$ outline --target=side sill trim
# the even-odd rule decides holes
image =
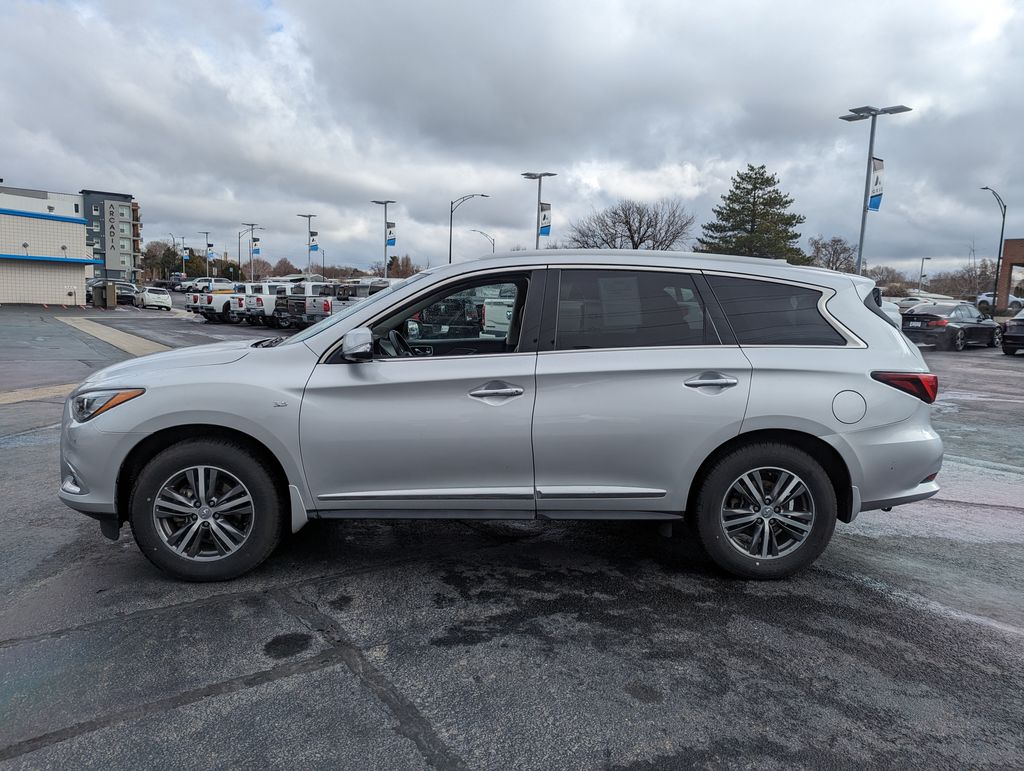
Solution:
[[[533,500],[534,490],[528,487],[509,487],[507,488],[444,488],[389,490],[375,490],[320,494],[318,500],[368,500],[422,500],[426,501],[435,500]]]
[[[551,486],[537,487],[537,498],[542,499],[624,499],[649,498],[664,498],[667,494],[667,490],[651,488],[641,488],[618,486]]]

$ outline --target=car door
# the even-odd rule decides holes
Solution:
[[[543,271],[519,271],[489,273],[427,289],[396,308],[383,311],[371,324],[376,343],[373,360],[353,363],[333,354],[314,369],[304,393],[300,419],[300,444],[307,481],[324,516],[471,517],[534,517],[531,422],[536,392],[535,379],[537,330],[542,299]],[[446,326],[447,331],[459,334],[458,345],[448,345],[453,339],[439,339],[436,346],[403,338],[410,330],[425,329],[416,317],[439,304],[448,304],[474,286],[515,283],[520,310],[519,337],[509,334],[499,347],[492,337],[473,344],[470,328]],[[421,348],[415,355],[398,355],[414,346]]]
[[[751,368],[742,351],[731,341],[731,335],[700,273],[632,267],[566,268],[549,273],[537,371],[537,402],[534,413],[534,443],[538,516],[550,518],[671,517],[684,512],[688,487],[699,464],[716,447],[739,432],[750,386]]]
[[[974,307],[966,304],[958,307],[957,310],[960,315],[961,323],[964,325],[968,340],[975,343],[986,342],[991,332],[990,325],[986,324],[982,318],[982,314]]]

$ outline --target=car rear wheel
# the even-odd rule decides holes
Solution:
[[[255,568],[274,551],[282,535],[284,505],[267,465],[241,445],[225,441],[195,440],[176,444],[158,454],[144,467],[132,491],[129,518],[136,542],[146,557],[157,566],[175,577],[190,581],[216,581],[234,578]]]
[[[830,479],[820,464],[804,451],[783,443],[758,443],[739,448],[718,461],[704,479],[696,500],[695,523],[701,543],[713,561],[725,571],[744,578],[773,579],[787,577],[813,563],[828,544],[834,530],[837,514],[837,498]]]
[[[1002,352],[1003,354],[1012,356],[1015,355],[1018,349],[1012,346],[1002,345]]]
[[[1022,307],[1021,302],[1015,301],[1010,303],[1009,309],[1015,313],[1019,312]]]
[[[966,337],[963,329],[957,329],[949,332],[947,336],[947,349],[955,351],[963,351],[966,346]]]

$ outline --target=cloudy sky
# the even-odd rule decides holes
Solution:
[[[305,224],[296,213],[314,212],[328,263],[366,266],[381,256],[382,211],[370,199],[397,199],[398,251],[425,265],[447,260],[449,200],[467,193],[486,192],[491,198],[470,200],[455,214],[454,259],[465,259],[491,250],[474,228],[493,234],[499,250],[531,244],[536,190],[519,172],[553,171],[543,196],[554,206],[553,238],[563,235],[568,222],[621,198],[680,197],[703,223],[739,168],[765,162],[805,216],[802,245],[815,233],[857,240],[869,124],[837,120],[850,106],[908,104],[914,112],[879,119],[876,155],[885,159],[887,174],[882,210],[869,215],[865,258],[911,270],[923,255],[937,268],[963,264],[974,242],[979,257],[994,256],[999,230],[998,206],[982,185],[997,188],[1009,206],[1006,237],[1024,237],[1024,6],[1002,0],[891,2],[746,2],[497,0],[374,0],[25,2],[4,0],[0,4],[0,174],[6,184],[63,191],[87,188],[132,192],[141,203],[147,240],[211,229],[211,241],[235,253],[240,222],[259,222],[268,255],[305,261]]]

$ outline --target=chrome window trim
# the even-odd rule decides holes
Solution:
[[[380,321],[394,310],[396,306],[415,302],[424,296],[444,287],[464,281],[482,275],[498,275],[504,273],[528,273],[538,270],[546,270],[548,266],[544,265],[526,266],[509,266],[498,268],[482,266],[479,270],[457,275],[431,284],[420,291],[390,306],[360,325],[364,327],[371,327]],[[317,361],[317,365],[323,364],[340,348],[344,334],[326,350]],[[430,356],[428,357],[389,357],[389,359],[372,359],[373,362],[402,358],[411,359],[441,360],[454,359],[466,359],[466,356]],[[496,356],[536,355],[535,352],[531,353],[511,352],[511,353],[473,355],[473,358]]]
[[[704,275],[714,275],[731,278],[760,281],[799,287],[818,292],[819,298],[816,304],[818,310],[826,322],[846,340],[846,345],[804,345],[780,343],[776,344],[753,344],[749,345],[739,344],[741,348],[768,348],[829,349],[833,350],[853,348],[865,349],[869,346],[857,336],[828,310],[827,303],[839,293],[830,287],[788,279],[760,276],[754,276],[750,274],[719,270],[703,270]]]

